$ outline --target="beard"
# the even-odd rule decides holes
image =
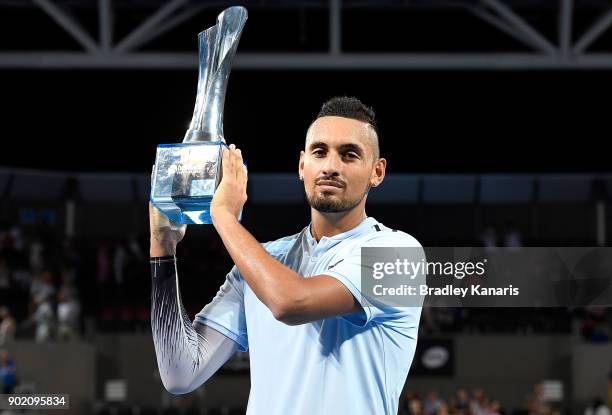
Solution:
[[[339,213],[348,211],[359,205],[363,199],[369,192],[370,186],[368,185],[360,197],[352,200],[343,198],[335,197],[333,195],[325,194],[321,194],[313,196],[309,195],[306,191],[306,198],[310,207],[322,213]]]

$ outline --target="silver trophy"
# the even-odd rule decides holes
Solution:
[[[158,145],[155,163],[152,176],[151,201],[164,214],[173,221],[180,224],[210,224],[210,203],[221,178],[222,148],[227,147],[223,132],[223,110],[228,79],[231,68],[231,63],[236,51],[242,30],[247,19],[247,10],[243,7],[237,6],[226,9],[218,16],[216,25],[199,33],[199,75],[196,101],[192,120],[182,143]]]

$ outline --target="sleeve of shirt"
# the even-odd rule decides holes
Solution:
[[[195,321],[208,326],[218,331],[240,345],[238,350],[243,352],[248,350],[248,337],[246,323],[244,303],[244,281],[235,265],[227,275],[226,279],[211,302],[204,307],[195,317]]]
[[[368,266],[362,263],[361,248],[369,247],[378,248],[421,248],[412,254],[420,258],[425,258],[424,251],[420,243],[413,237],[403,232],[395,232],[391,235],[387,232],[381,232],[362,242],[353,244],[348,250],[341,251],[330,263],[335,265],[323,273],[336,279],[345,285],[362,307],[363,311],[341,317],[353,324],[363,327],[372,321],[388,320],[404,316],[408,313],[420,315],[420,306],[407,307],[389,304],[362,290],[362,268]],[[368,262],[376,262],[376,258],[372,258]],[[418,308],[418,313],[413,313],[414,308]]]

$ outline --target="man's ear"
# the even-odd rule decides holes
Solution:
[[[305,152],[303,151],[301,151],[300,154],[298,170],[299,178],[303,181],[304,160]]]
[[[372,171],[372,174],[370,179],[370,183],[372,187],[376,187],[382,183],[384,179],[386,170],[387,161],[383,158],[379,158],[374,164]]]

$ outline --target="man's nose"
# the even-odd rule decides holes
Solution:
[[[336,154],[330,153],[326,159],[325,163],[323,167],[323,174],[327,176],[338,176],[340,172],[341,168],[341,161],[340,156]]]

